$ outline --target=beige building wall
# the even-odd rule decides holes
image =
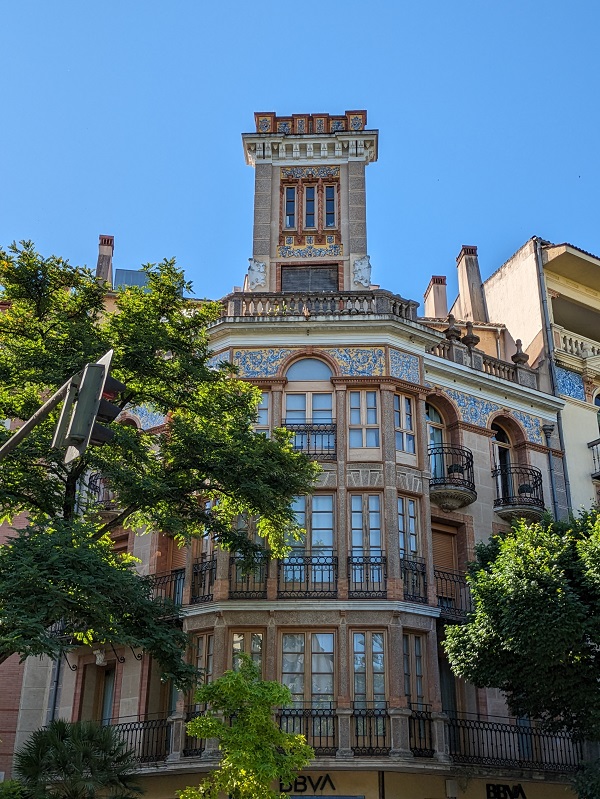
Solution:
[[[568,463],[573,509],[576,513],[580,509],[589,509],[592,504],[597,501],[591,477],[593,470],[593,464],[591,451],[587,445],[600,437],[597,419],[596,408],[585,403],[569,400],[566,404],[562,413],[563,421],[564,435],[567,446]]]

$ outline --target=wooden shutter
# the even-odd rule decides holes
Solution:
[[[282,291],[338,291],[338,270],[337,265],[330,267],[309,267],[283,266],[281,270],[281,283]]]
[[[435,567],[441,570],[456,570],[456,555],[455,534],[435,530],[432,532],[433,554],[433,562]]]
[[[175,541],[172,541],[171,562],[171,570],[181,569],[185,568],[186,564],[188,548],[187,546],[181,547],[178,546]]]

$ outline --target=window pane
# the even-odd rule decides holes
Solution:
[[[322,633],[320,634],[313,634],[312,639],[312,652],[333,652],[333,639],[334,637],[332,633],[327,634]]]
[[[379,428],[366,428],[366,447],[379,447]]]
[[[349,434],[349,444],[350,448],[363,448],[363,438],[361,429],[350,429]]]
[[[304,652],[304,634],[285,634],[283,637],[283,652]]]

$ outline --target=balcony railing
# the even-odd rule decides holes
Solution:
[[[442,617],[454,619],[463,619],[472,609],[471,595],[464,574],[457,571],[434,569],[434,574],[438,607],[440,608]]]
[[[427,588],[426,567],[424,559],[415,557],[409,559],[401,557],[401,571],[404,589],[404,600],[425,604],[427,603]]]
[[[590,339],[581,335],[573,333],[558,325],[553,324],[553,327],[555,347],[569,355],[580,357],[600,356],[600,345],[598,340]]]
[[[324,702],[325,707],[317,707],[309,706],[280,709],[277,716],[281,730],[287,733],[300,734],[305,736],[307,744],[313,748],[316,756],[335,756],[337,749],[337,718],[334,704],[330,702]]]
[[[90,474],[87,485],[87,500],[90,505],[104,511],[118,511],[118,506],[114,492],[109,486],[108,479],[98,472]]]
[[[166,718],[120,722],[111,725],[118,733],[128,748],[134,751],[136,761],[141,764],[157,762],[165,760],[170,750],[170,743],[171,737],[170,726]]]
[[[369,703],[355,702],[352,711],[351,747],[354,754],[358,756],[381,756],[389,754],[391,746],[391,739],[390,718],[386,703]]]
[[[337,594],[338,560],[337,556],[330,554],[316,555],[318,554],[306,555],[293,554],[278,564],[278,598],[316,597],[321,598],[335,598]]]
[[[301,423],[295,422],[290,422],[286,420],[283,424],[286,429],[294,434],[292,441],[293,448],[297,451],[303,452],[309,456],[319,460],[336,460],[336,423],[315,422],[309,421]]]
[[[417,303],[384,290],[341,292],[330,291],[310,292],[236,292],[225,297],[223,301],[223,318],[256,317],[278,318],[287,317],[366,315],[380,315],[389,316],[402,320],[416,321]]]
[[[433,502],[446,510],[454,510],[474,502],[477,497],[474,478],[473,457],[471,451],[466,448],[441,444],[429,446],[429,464],[431,475],[430,483],[431,497]]]
[[[449,753],[454,763],[466,765],[477,764],[496,768],[501,767],[529,769],[544,771],[564,772],[575,771],[582,759],[581,745],[575,742],[567,732],[547,732],[537,729],[526,720],[518,720],[468,717],[468,714],[450,714],[448,729]]]
[[[206,740],[193,737],[189,735],[185,731],[182,753],[182,757],[197,757],[201,756],[206,746]],[[186,709],[185,718],[186,724],[197,716],[204,712],[205,706],[191,705]]]
[[[385,555],[369,556],[352,555],[348,559],[349,591],[349,598],[386,598],[387,594],[386,588],[387,574],[387,559]]]
[[[496,487],[496,497],[494,501],[494,511],[505,518],[523,515],[540,518],[544,509],[541,471],[535,467],[515,465],[508,465],[504,466],[497,466],[492,472]]]
[[[600,438],[589,443],[587,447],[591,449],[593,463],[592,479],[600,479]]]
[[[214,584],[216,572],[216,558],[197,558],[193,566],[191,593],[191,604],[198,604],[212,601]]]
[[[435,753],[433,745],[431,706],[423,703],[414,703],[410,705],[411,714],[409,718],[409,745],[412,752],[415,757],[433,757]]]
[[[183,604],[183,595],[185,580],[185,569],[178,569],[161,575],[155,575],[152,577],[153,587],[153,596],[160,597],[170,600],[177,605]]]
[[[269,561],[269,554],[265,552],[256,563],[255,570],[251,572],[245,573],[242,567],[242,558],[238,556],[232,556],[230,559],[230,571],[229,594],[229,599],[266,599],[267,595],[267,581]]]

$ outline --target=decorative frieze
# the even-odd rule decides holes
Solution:
[[[292,167],[281,167],[281,179],[318,179],[339,178],[340,174],[340,166],[316,165],[314,166]]]
[[[557,384],[558,391],[561,395],[582,401],[586,399],[583,379],[582,375],[567,369],[557,366],[556,369]]]
[[[383,348],[371,348],[347,347],[345,348],[328,348],[323,350],[328,354],[336,361],[340,368],[341,373],[345,376],[383,376],[385,373],[385,354]]]
[[[291,354],[292,350],[285,348],[262,348],[251,350],[234,350],[233,355],[233,362],[238,368],[238,373],[240,377],[268,377],[276,375],[279,369],[281,363],[287,356]]]
[[[291,258],[334,257],[341,257],[343,254],[343,246],[340,244],[329,244],[325,247],[321,247],[310,244],[305,246],[289,245],[279,245],[277,248],[278,257],[283,258]]]
[[[390,372],[391,376],[412,383],[420,384],[420,377],[419,360],[417,356],[394,349],[390,349]]]

